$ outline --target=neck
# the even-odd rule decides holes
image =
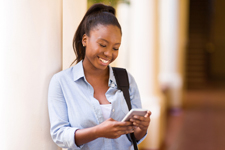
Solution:
[[[109,67],[107,67],[107,68],[103,70],[95,68],[94,66],[86,65],[85,65],[84,61],[83,63],[84,73],[86,78],[91,78],[89,77],[93,78],[98,79],[108,78],[109,76]]]

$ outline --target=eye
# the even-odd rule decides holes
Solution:
[[[119,48],[113,48],[113,50],[119,50]]]
[[[100,44],[101,47],[106,47],[106,45],[104,45]]]

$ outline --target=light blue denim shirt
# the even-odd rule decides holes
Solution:
[[[75,140],[74,136],[77,129],[82,129],[92,127],[101,124],[104,120],[99,101],[94,98],[94,90],[92,86],[88,83],[85,77],[83,67],[82,61],[74,66],[69,68],[54,75],[51,80],[49,87],[48,96],[48,105],[50,121],[51,126],[50,131],[53,141],[59,146],[63,148],[68,148],[68,150],[131,150],[134,149],[132,145],[125,134],[116,139],[98,138],[79,147],[75,144]],[[112,105],[110,117],[120,122],[128,112],[128,108],[122,92],[117,89],[117,85],[115,79],[112,68],[109,66],[110,75],[108,84],[109,88],[105,94],[107,99]],[[132,108],[141,108],[141,104],[139,92],[137,86],[133,77],[128,73],[130,88],[129,90]],[[137,143],[140,143],[144,138],[143,138]]]

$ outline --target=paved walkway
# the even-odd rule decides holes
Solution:
[[[168,119],[168,129],[164,150],[225,150],[225,88],[221,86],[216,86],[211,88],[203,90],[194,90],[185,92],[185,98],[186,108],[182,111],[180,115],[176,116],[170,116]]]

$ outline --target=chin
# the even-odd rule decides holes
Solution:
[[[102,70],[108,69],[108,66],[100,66],[96,67],[97,69]]]
[[[99,64],[98,63],[93,66],[98,70],[103,70],[107,69],[109,65],[105,65]]]

